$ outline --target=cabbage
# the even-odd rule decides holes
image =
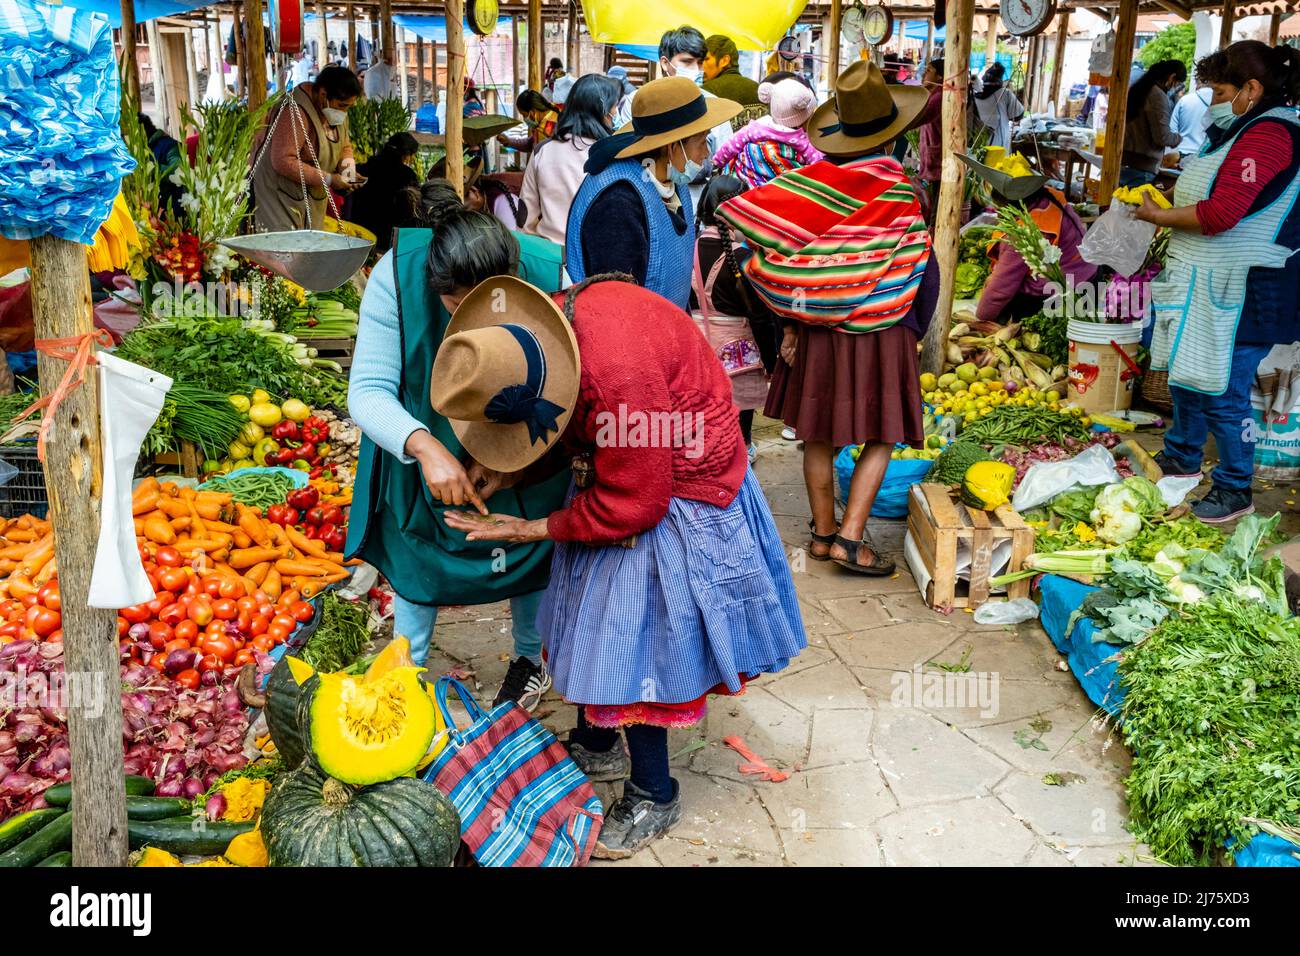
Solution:
[[[1107,486],[1098,493],[1090,517],[1100,539],[1110,544],[1122,544],[1134,538],[1142,531],[1142,517],[1162,514],[1166,508],[1157,486],[1141,476],[1134,476]]]

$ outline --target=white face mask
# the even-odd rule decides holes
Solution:
[[[701,81],[702,77],[702,72],[698,66],[692,67],[672,67],[674,76],[687,78],[698,85]]]
[[[326,107],[322,111],[322,116],[326,123],[332,126],[337,127],[342,126],[347,120],[347,113],[341,110]]]

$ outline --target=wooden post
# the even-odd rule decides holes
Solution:
[[[125,77],[130,96],[138,105],[140,96],[140,81],[136,50],[136,24],[133,0],[121,0],[121,26],[120,35]]]
[[[243,24],[245,17],[243,0],[236,0],[232,5],[232,28],[234,40],[236,59],[235,69],[236,93],[241,96],[247,95],[248,88],[247,71],[247,57],[245,47]]]
[[[391,0],[380,0],[379,12],[381,44],[384,51],[389,52],[393,51],[396,43],[394,26],[392,20],[392,7]],[[402,90],[406,90],[405,80],[403,80]]]
[[[997,28],[998,18],[995,14],[991,14],[987,18],[986,54],[985,69],[988,69],[996,61],[997,53]]]
[[[566,25],[566,70],[569,75],[576,78],[582,75],[581,64],[579,25],[577,11],[577,0],[569,0]]]
[[[828,89],[834,91],[835,83],[841,71],[840,59],[841,41],[842,7],[842,0],[831,0],[829,18],[825,40],[826,48],[825,53],[827,60],[827,81]]]
[[[328,65],[328,27],[325,6],[323,0],[316,0],[315,11],[317,22],[317,42],[318,46],[317,65],[318,70]]]
[[[1058,14],[1059,22],[1054,51],[1049,109],[1055,115],[1059,107],[1065,55],[1068,36],[1070,13],[1069,9],[1064,9]]]
[[[398,55],[400,73],[399,82],[401,99],[404,106],[410,108],[409,91],[408,64],[408,47],[405,27],[401,32],[400,38],[397,42],[398,48]]]
[[[267,85],[265,46],[266,42],[263,20],[263,0],[245,0],[246,20],[248,27],[247,41],[248,81],[248,105],[251,110],[265,102]]]
[[[201,101],[200,92],[198,88],[197,66],[193,41],[193,30],[187,25],[180,36],[184,42],[185,63],[188,88],[188,105],[191,110]]]
[[[519,39],[519,18],[517,14],[511,14],[511,54],[512,84],[510,98],[512,112],[520,91],[521,61]]]
[[[924,52],[924,65],[928,66],[933,56],[934,26],[934,20],[932,15],[927,21],[927,31]]]
[[[355,73],[358,67],[358,61],[356,51],[357,36],[356,31],[355,11],[353,3],[347,3],[346,10],[348,32],[347,36],[348,52],[348,68]]]
[[[947,0],[944,86],[941,98],[943,164],[935,220],[933,253],[940,271],[940,291],[935,313],[924,340],[920,368],[937,374],[942,371],[953,299],[959,234],[961,223],[965,167],[956,155],[966,150],[966,107],[970,52],[974,13],[974,0]]]
[[[527,20],[528,76],[528,88],[539,91],[542,89],[544,66],[544,44],[542,10],[541,0],[528,0]]]
[[[423,37],[417,34],[415,42],[416,56],[415,108],[417,111],[425,101],[425,47]]]
[[[103,478],[96,371],[89,369],[85,381],[67,395],[55,414],[43,468],[49,502],[49,519],[56,530],[55,552],[62,601],[64,672],[92,696],[68,700],[66,707],[72,775],[72,803],[75,807],[72,841],[74,866],[126,866],[128,850],[125,796],[122,784],[124,765],[116,611],[89,607],[87,601],[99,529]],[[30,240],[32,307],[36,340],[69,338],[91,334],[93,326],[85,248],[77,243],[47,235]],[[65,361],[40,353],[38,365],[42,394],[49,395],[68,369]]]
[[[1122,161],[1123,143],[1127,109],[1127,82],[1133,60],[1138,0],[1121,0],[1118,13],[1111,85],[1108,92],[1108,107],[1102,168],[1098,192],[1098,205],[1103,208],[1109,205],[1112,194],[1117,185]]]
[[[367,8],[367,14],[369,18],[369,22],[371,39],[371,54],[370,63],[372,64],[377,61],[378,53],[380,46],[380,6],[377,4]]]
[[[464,79],[466,64],[463,25],[464,0],[446,0],[445,9],[447,44],[447,95],[445,141],[447,177],[459,195],[464,199],[463,111],[464,91]]]
[[[1270,17],[1269,37],[1268,42],[1269,46],[1274,46],[1278,45],[1281,16],[1281,14],[1275,12]]]
[[[154,98],[154,110],[160,127],[167,129],[171,110],[168,101],[168,91],[163,79],[162,62],[162,52],[156,20],[146,21],[146,36],[149,52],[150,69]]]
[[[1224,0],[1221,12],[1221,25],[1219,41],[1219,49],[1226,48],[1232,41],[1233,28],[1235,21],[1235,6],[1238,0]]]
[[[1038,70],[1039,35],[1034,35],[1030,37],[1026,55],[1025,85],[1022,91],[1023,101],[1026,112],[1030,114],[1034,113],[1039,81]]]

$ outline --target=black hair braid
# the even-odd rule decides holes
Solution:
[[[756,311],[749,293],[748,281],[743,274],[733,246],[731,229],[727,223],[715,215],[714,222],[722,241],[723,253],[735,277],[737,288],[745,304],[746,310],[752,314]]]
[[[626,282],[636,285],[636,280],[631,274],[619,272],[607,272],[590,276],[565,290],[564,309],[564,315],[571,325],[574,323],[574,316],[576,297],[589,286],[598,282],[611,281]]]

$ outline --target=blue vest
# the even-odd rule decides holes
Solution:
[[[693,210],[688,187],[679,184],[676,189],[687,226],[680,234],[656,186],[650,182],[639,159],[625,159],[613,162],[599,174],[589,175],[583,180],[571,208],[567,226],[566,269],[575,285],[586,277],[581,239],[583,223],[590,208],[603,191],[618,182],[627,182],[635,188],[642,201],[649,233],[649,248],[645,287],[669,300],[684,310],[689,308],[694,243]]]

